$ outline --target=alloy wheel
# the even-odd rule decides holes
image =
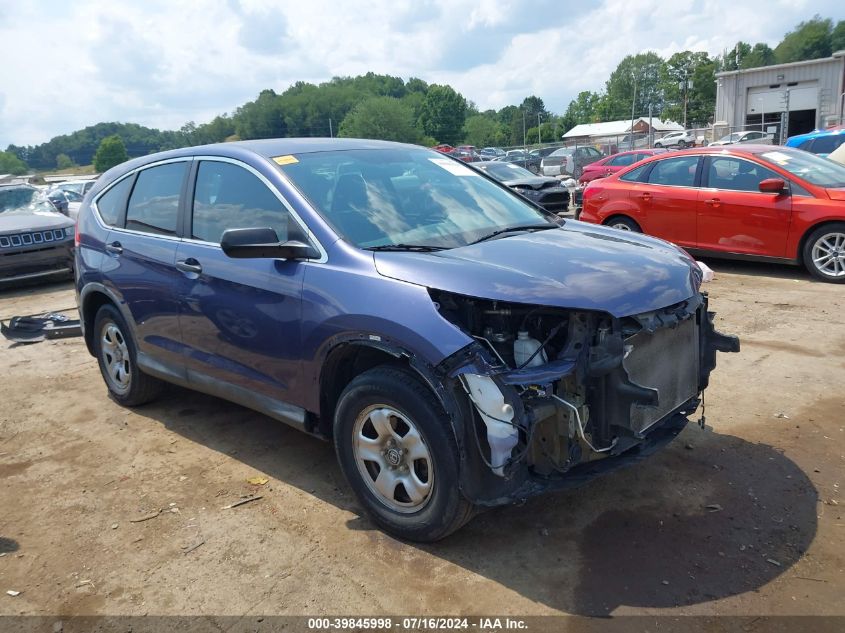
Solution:
[[[813,263],[817,270],[827,276],[838,278],[845,276],[845,233],[837,232],[833,232],[821,236],[813,245],[811,254]]]

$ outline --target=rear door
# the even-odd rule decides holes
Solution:
[[[101,268],[104,281],[125,304],[135,324],[135,337],[141,357],[139,361],[143,365],[152,363],[164,372],[181,374],[180,334],[178,317],[179,309],[177,291],[180,275],[174,266],[177,247],[179,242],[178,231],[179,213],[182,193],[187,181],[189,158],[159,164],[140,170],[135,177],[127,206],[106,238],[105,253]]]
[[[188,380],[201,388],[221,390],[231,399],[261,409],[272,409],[287,417],[276,401],[295,402],[300,374],[300,338],[301,292],[306,262],[274,259],[233,259],[224,254],[219,246],[222,233],[229,228],[274,228],[280,241],[291,239],[307,240],[298,222],[280,196],[264,177],[247,165],[226,159],[203,158],[197,160],[195,182],[189,196],[186,238],[179,246],[175,263],[178,269],[181,300],[180,318],[183,341],[187,348]]]
[[[786,244],[791,216],[792,198],[788,193],[779,194],[763,193],[758,190],[760,181],[770,178],[784,179],[781,175],[753,161],[735,156],[712,156],[707,158],[703,171],[701,196],[698,207],[698,248],[715,251],[777,257],[786,257]]]
[[[631,200],[638,208],[641,214],[638,220],[644,232],[670,241],[683,246],[694,247],[696,243],[696,211],[699,192],[698,185],[700,157],[695,155],[686,155],[661,160],[650,164],[650,170],[644,182],[634,183],[629,194]]]

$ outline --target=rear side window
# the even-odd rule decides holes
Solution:
[[[110,226],[116,226],[119,222],[126,205],[127,196],[133,180],[132,177],[126,177],[111,188],[97,200],[96,205],[100,216],[104,223]]]
[[[676,186],[684,186],[689,187],[694,186],[695,174],[698,162],[698,156],[689,156],[662,160],[654,164],[654,166],[648,177],[648,182],[654,184]]]
[[[638,167],[632,170],[621,176],[620,175],[620,180],[632,182],[645,182],[644,177],[645,179],[646,172],[652,164],[650,163],[643,165]]]
[[[283,204],[264,182],[244,168],[229,163],[212,161],[201,161],[197,174],[192,213],[192,236],[196,239],[219,244],[223,231],[234,228],[274,228],[280,243],[291,239],[303,239],[303,235],[289,236],[290,227],[298,227]]]
[[[130,230],[163,235],[176,235],[179,199],[185,173],[188,163],[183,161],[149,168],[139,172],[136,183],[129,200],[125,227]]]
[[[633,164],[635,156],[634,154],[623,154],[625,155],[620,155],[613,158],[606,164],[609,166],[627,166]]]

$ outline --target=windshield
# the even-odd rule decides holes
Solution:
[[[563,148],[554,151],[549,155],[555,157],[559,156],[563,156],[572,154],[574,152],[574,148]]]
[[[55,208],[49,201],[43,193],[31,188],[15,188],[11,189],[0,189],[0,213],[6,213],[17,212],[21,213],[38,212],[55,212]]]
[[[742,135],[741,133],[733,133],[728,135],[727,135],[718,140],[721,142],[732,141],[736,141],[740,139]]]
[[[466,245],[499,229],[529,224],[551,223],[543,212],[508,190],[484,178],[466,165],[432,151],[402,148],[396,149],[328,151],[275,158],[284,173],[309,200],[318,212],[347,240],[361,248],[409,244],[437,248],[452,248]]]
[[[845,167],[830,160],[807,152],[779,148],[779,149],[759,154],[761,158],[787,171],[791,174],[812,184],[827,188],[836,188],[845,187]]]
[[[515,164],[509,163],[492,163],[488,165],[480,166],[491,176],[500,181],[505,181],[523,178],[535,178],[535,175],[529,171]]]

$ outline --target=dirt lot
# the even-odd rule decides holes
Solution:
[[[580,489],[546,496],[479,516],[455,536],[431,547],[403,544],[383,534],[361,515],[338,470],[331,446],[250,411],[213,398],[175,389],[159,402],[130,412],[113,403],[81,338],[19,347],[0,341],[0,481],[0,614],[70,615],[75,614],[519,614],[845,614],[845,496],[845,287],[816,283],[795,268],[710,262],[718,277],[709,287],[720,330],[741,335],[743,352],[721,356],[706,397],[707,432],[691,424],[674,443],[642,465],[613,474]],[[0,318],[74,306],[70,283],[0,293]],[[249,492],[264,495],[261,500],[232,509],[221,509]],[[250,485],[245,480],[258,474],[270,478],[265,486]],[[162,508],[156,519],[131,522]]]

